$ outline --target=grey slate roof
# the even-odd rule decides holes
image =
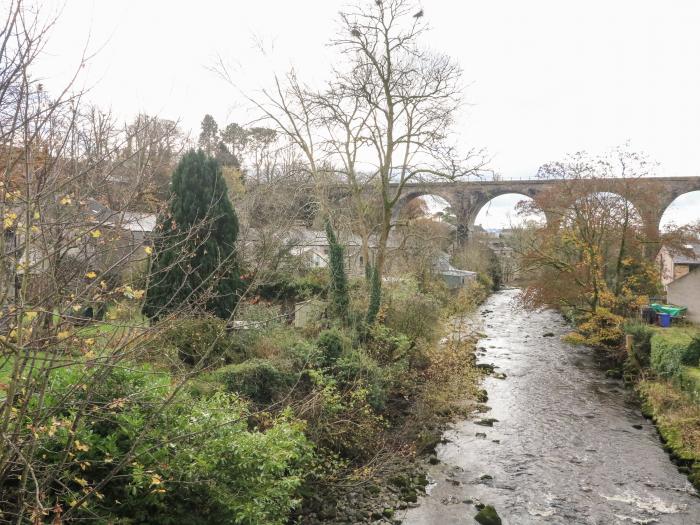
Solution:
[[[690,251],[690,253],[672,252],[672,258],[674,264],[700,264],[700,243],[694,243],[685,245],[686,249]]]

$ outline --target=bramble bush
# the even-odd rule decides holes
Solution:
[[[340,383],[346,387],[361,386],[367,389],[367,399],[371,407],[378,412],[384,409],[386,402],[389,370],[381,367],[377,361],[366,353],[363,349],[357,348],[349,351],[336,361],[335,375]]]
[[[257,403],[267,403],[284,394],[292,382],[292,377],[281,370],[270,360],[254,358],[241,363],[228,365],[218,369],[211,374],[215,380],[221,382],[229,393],[237,393]]]
[[[200,317],[171,320],[152,344],[152,346],[176,349],[179,357],[184,363],[204,367],[216,367],[231,363],[242,362],[247,356],[247,342],[244,335],[238,334],[230,334],[227,330],[225,321],[214,317]]]
[[[410,358],[410,353],[415,347],[415,342],[404,334],[397,332],[382,324],[378,323],[370,327],[366,343],[366,351],[379,362],[383,364],[395,362],[404,358]]]
[[[326,365],[332,365],[350,345],[349,339],[337,328],[332,328],[322,331],[319,335],[316,343],[317,345],[323,353],[323,357]]]
[[[356,462],[368,459],[376,450],[386,426],[384,419],[370,406],[368,389],[362,386],[355,386],[351,388],[343,388],[336,378],[320,370],[312,369],[307,372],[312,384],[312,391],[305,399],[303,404],[298,410],[298,416],[307,421],[307,433],[311,440],[320,447]]]
[[[305,342],[304,337],[288,325],[274,325],[271,327],[260,330],[254,330],[251,339],[248,351],[249,356],[268,359],[272,359],[282,357],[286,354],[288,350],[298,344]]]
[[[407,297],[393,297],[387,304],[385,320],[386,326],[414,340],[420,338],[433,343],[438,337],[440,330],[441,306],[437,299],[431,295],[417,292]]]

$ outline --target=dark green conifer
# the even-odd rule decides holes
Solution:
[[[235,243],[238,233],[237,217],[227,194],[227,190],[218,162],[201,151],[192,151],[185,154],[174,171],[171,183],[169,209],[159,217],[154,242],[154,250],[145,303],[143,309],[145,316],[155,319],[183,306],[190,306],[207,311],[223,319],[229,318],[237,303],[240,288],[239,269],[236,256]]]

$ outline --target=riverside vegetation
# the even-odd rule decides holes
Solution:
[[[665,448],[681,472],[685,473],[696,488],[700,491],[700,328],[691,324],[677,324],[670,328],[663,328],[643,323],[633,316],[626,318],[605,309],[600,309],[593,315],[578,316],[569,309],[567,313],[575,328],[565,339],[571,343],[588,345],[595,349],[602,365],[610,376],[623,378],[638,394],[643,414],[654,422]],[[625,344],[625,335],[630,337],[630,344]]]
[[[471,311],[487,294],[491,284],[486,277],[452,293],[439,280],[403,278],[386,283],[380,299],[378,278],[347,280],[343,250],[328,219],[327,234],[331,247],[328,269],[291,269],[284,265],[257,281],[234,257],[238,221],[226,194],[219,164],[199,151],[185,154],[173,176],[172,193],[167,210],[161,215],[147,273],[129,285],[110,286],[104,277],[88,271],[78,300],[71,295],[68,310],[79,300],[106,309],[104,320],[79,319],[67,324],[59,314],[41,324],[37,314],[23,308],[12,331],[0,340],[10,352],[3,356],[1,381],[5,386],[3,433],[13,436],[14,447],[2,452],[1,521],[42,523],[93,520],[103,523],[283,524],[329,521],[358,523],[392,518],[394,510],[414,502],[426,481],[415,456],[431,451],[440,439],[441,426],[475,394],[479,373],[473,364],[473,341],[467,338],[438,345],[448,318]],[[317,301],[319,314],[297,329],[279,309],[302,299]],[[206,215],[211,202],[218,202],[215,216]]]
[[[636,389],[640,396],[644,414],[654,421],[667,450],[682,472],[686,473],[696,488],[700,491],[700,329],[690,326],[659,329],[636,323],[625,325],[625,331],[634,338],[630,354],[625,363],[626,377],[636,383]]]
[[[47,423],[35,429],[46,468],[61,464],[60,484],[44,496],[52,503],[48,517],[60,516],[60,509],[71,509],[87,488],[95,491],[75,509],[76,520],[96,517],[105,523],[265,523],[366,522],[393,515],[394,510],[415,501],[426,481],[414,457],[432,450],[439,439],[443,422],[464,408],[461,404],[474,393],[479,374],[471,365],[472,340],[464,340],[437,347],[446,316],[472,309],[484,296],[487,288],[477,284],[454,297],[438,288],[423,293],[410,281],[392,286],[374,324],[345,326],[326,318],[299,330],[275,319],[273,302],[244,306],[244,319],[268,319],[264,327],[230,332],[223,321],[213,317],[174,319],[126,362],[102,376],[96,384],[86,383],[86,369],[93,360],[56,369],[50,376],[42,409],[52,414]],[[366,304],[365,286],[351,282],[350,316]],[[327,276],[314,271],[296,282],[326,288]],[[112,464],[130,460],[110,483],[102,483]],[[76,422],[72,417],[74,406],[88,406],[87,417]],[[189,379],[178,392],[173,389],[184,376]],[[107,347],[93,350],[98,354],[111,350]],[[163,411],[162,399],[171,399]]]

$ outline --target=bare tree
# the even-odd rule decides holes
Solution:
[[[128,467],[136,456],[136,446],[146,430],[135,436],[134,445],[124,455],[99,467],[105,469],[96,483],[76,488],[73,475],[87,467],[78,457],[74,432],[87,418],[110,419],[108,408],[93,403],[94,390],[115,370],[129,368],[144,351],[146,341],[165,328],[134,320],[141,316],[120,317],[120,309],[139,313],[145,291],[124,270],[133,263],[145,274],[151,245],[124,239],[124,232],[129,232],[136,199],[143,200],[154,179],[164,177],[178,152],[179,139],[174,123],[141,115],[131,126],[118,126],[110,114],[82,104],[82,93],[71,83],[52,98],[32,75],[33,64],[42,51],[55,20],[18,0],[4,4],[0,38],[0,210],[4,228],[0,240],[0,481],[0,521],[18,523],[68,520],[84,511],[84,503],[98,499],[103,488]],[[52,398],[52,384],[58,371],[68,368],[76,370],[76,382],[58,398]],[[57,428],[68,430],[67,440],[46,457],[46,441]],[[187,373],[159,402],[163,409],[175,399],[187,379]],[[130,181],[120,194],[108,194],[116,176]],[[103,204],[111,197],[120,205],[116,212]],[[185,250],[175,264],[188,260]],[[105,308],[108,304],[115,310],[103,316]],[[89,321],[91,333],[80,330]]]
[[[373,232],[378,237],[374,265],[381,276],[384,269],[388,242],[397,209],[408,183],[440,179],[452,180],[476,174],[481,165],[473,149],[461,155],[451,142],[450,129],[461,102],[461,69],[449,57],[427,50],[422,43],[422,37],[427,29],[422,12],[408,0],[363,3],[340,13],[341,26],[337,36],[331,43],[343,60],[323,90],[312,89],[302,83],[293,71],[283,79],[276,78],[274,90],[263,91],[263,98],[252,100],[268,119],[301,150],[308,169],[315,182],[322,210],[326,215],[330,211],[325,203],[329,186],[341,184],[349,189],[356,226],[363,239],[363,252],[369,256],[368,239]],[[379,217],[374,221],[368,208],[374,195],[378,199]],[[233,78],[222,68],[226,78]]]

